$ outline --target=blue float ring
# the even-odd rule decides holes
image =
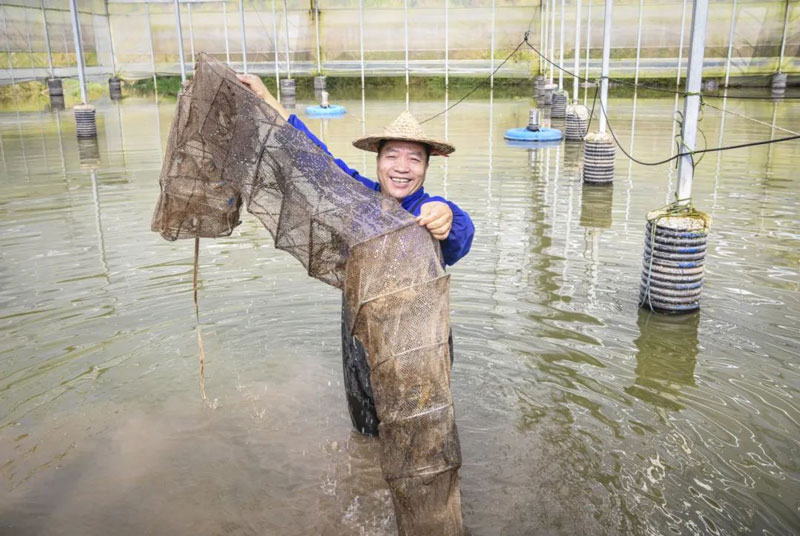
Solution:
[[[507,140],[525,142],[537,142],[558,141],[562,139],[563,135],[561,131],[553,128],[542,128],[537,131],[531,131],[524,127],[510,129],[505,132],[504,137]]]
[[[306,107],[306,114],[310,116],[323,117],[339,116],[346,113],[345,107],[338,105],[330,105],[327,109],[317,105]]]

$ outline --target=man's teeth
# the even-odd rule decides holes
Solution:
[[[411,182],[411,179],[405,178],[400,178],[390,177],[391,180],[395,183],[401,184],[405,184]]]

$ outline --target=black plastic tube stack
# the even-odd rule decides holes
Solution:
[[[566,109],[568,98],[568,93],[562,90],[558,90],[553,93],[552,100],[552,106],[551,117],[561,119],[565,118],[566,113]]]
[[[108,83],[109,91],[109,95],[112,100],[118,100],[122,98],[121,83],[122,82],[120,78],[114,76],[114,77],[109,78]]]
[[[592,133],[585,137],[583,149],[583,172],[582,174],[584,182],[593,184],[602,185],[611,184],[614,179],[616,147],[612,138],[608,134]]]
[[[566,141],[582,141],[587,134],[588,124],[588,111],[586,107],[582,105],[577,104],[568,106],[566,110],[565,133],[565,137]]]
[[[92,138],[97,136],[97,132],[95,114],[95,107],[90,104],[79,104],[74,107],[75,120],[76,126],[76,134],[78,138]]]

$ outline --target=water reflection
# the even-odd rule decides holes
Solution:
[[[65,109],[65,98],[62,96],[57,96],[53,95],[55,96],[50,96],[50,107],[51,111],[60,111]]]
[[[637,349],[636,358],[636,379],[634,385],[625,388],[625,392],[657,407],[676,411],[684,408],[681,393],[681,388],[695,386],[694,375],[699,348],[698,329],[700,318],[700,312],[687,315],[669,315],[659,314],[640,308],[638,312],[637,326],[639,330],[639,335],[634,342]]]

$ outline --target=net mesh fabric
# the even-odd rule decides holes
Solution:
[[[238,224],[242,205],[262,222],[274,238],[276,247],[290,253],[316,278],[344,291],[347,324],[366,349],[380,428],[381,468],[393,495],[399,534],[463,534],[457,470],[462,463],[449,384],[449,278],[443,269],[439,244],[395,201],[369,189],[349,177],[329,157],[239,82],[231,69],[203,54],[197,64],[194,78],[180,94],[160,178],[161,192],[151,226],[166,239],[228,236]]]

